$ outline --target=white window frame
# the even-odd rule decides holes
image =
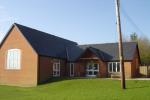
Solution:
[[[108,67],[108,72],[111,73],[117,73],[121,72],[121,69],[122,68],[118,68],[120,69],[120,71],[118,71],[118,69],[117,65],[119,64],[119,67],[120,67],[120,62],[108,62],[107,67],[108,65],[107,69]],[[112,69],[114,69],[113,66],[114,68],[113,64],[115,64],[115,71]],[[110,63],[111,65],[111,71],[110,68]]]
[[[74,76],[74,63],[70,63],[69,66],[69,70],[70,74],[69,72],[71,78],[72,77]],[[72,73],[72,71],[73,71],[73,72]]]
[[[92,69],[94,68],[90,69],[89,68],[90,62],[88,65],[87,63],[86,70],[86,76],[89,77],[96,77],[96,75],[94,75],[94,71],[95,72],[99,73],[99,64],[98,63],[94,63],[93,62],[92,67],[96,64],[97,64],[98,69],[97,67],[97,69]],[[92,75],[89,75],[89,72],[92,72]]]
[[[59,77],[60,75],[60,61],[58,62],[54,62],[53,65],[53,77]]]
[[[19,49],[9,49],[8,51],[7,49],[6,60],[6,69],[9,70],[20,70],[21,68],[21,50]]]

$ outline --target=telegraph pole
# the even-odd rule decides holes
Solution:
[[[121,27],[120,14],[120,0],[115,0],[116,6],[116,17],[117,25],[118,39],[119,55],[120,61],[121,75],[121,85],[122,89],[125,89],[126,88],[125,81],[125,77],[124,64],[123,48],[122,38]]]

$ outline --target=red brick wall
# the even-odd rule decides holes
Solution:
[[[102,59],[97,58],[97,56],[94,56],[96,55],[89,50],[88,50],[83,54],[82,55],[76,63],[75,66],[75,76],[81,77],[79,76],[84,77],[86,74],[86,66],[88,62],[93,61],[94,63],[98,63],[99,65],[99,72],[98,77],[107,77],[107,68],[106,63],[101,60]],[[92,58],[90,59],[82,59],[84,58]]]
[[[4,42],[0,49],[0,84],[10,85],[25,86],[36,86],[37,84],[37,66],[38,58],[36,53],[32,48],[25,38],[24,37],[16,27],[17,26],[13,27],[8,36]],[[11,70],[6,69],[6,58],[7,52],[9,49],[13,49],[16,48],[21,50],[21,69],[19,70]]]
[[[125,61],[124,64],[125,70],[125,74],[126,78],[128,78],[137,77],[139,73],[139,56],[137,50],[136,51],[134,55],[133,60],[129,61]],[[81,77],[85,76],[86,72],[86,65],[90,60],[84,59],[87,58],[96,58],[95,54],[93,53],[89,50],[88,50],[83,54],[82,55],[75,65],[75,76],[83,76]],[[105,62],[100,59],[94,59],[94,61],[93,59],[94,63],[98,63],[99,65],[99,73],[98,77],[108,77],[112,76],[108,73],[107,64],[107,62]],[[117,77],[120,76],[120,73],[116,73]]]
[[[67,72],[66,74],[66,61],[64,60],[52,58],[51,57],[39,56],[39,61],[38,76],[38,82],[40,83],[48,80],[48,79],[53,77],[53,63],[55,62],[59,62],[60,60],[60,75],[61,77],[66,76]]]
[[[76,61],[75,68],[75,76],[78,77],[84,77],[86,72],[85,70],[85,66],[86,67],[84,62],[80,61],[78,61],[77,63]]]
[[[139,75],[139,70],[140,62],[138,61],[140,61],[137,49],[134,55],[134,58],[133,58],[131,66],[132,66],[131,73],[132,73],[132,77],[138,77]]]
[[[38,75],[38,82],[40,83],[45,81],[49,79],[48,78],[52,77],[52,72],[53,74],[52,70],[53,72],[53,64],[51,60],[53,60],[49,57],[47,57],[39,56],[39,62]]]
[[[100,66],[99,70],[100,72],[100,76],[98,77],[107,77],[108,73],[107,69],[107,65],[105,61],[104,63],[102,60],[100,60],[98,61]]]

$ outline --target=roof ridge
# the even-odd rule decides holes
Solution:
[[[15,25],[19,28],[18,26],[24,27],[32,30],[40,32],[47,35],[57,37],[55,38],[63,39],[67,41],[69,41],[77,45],[77,42],[72,41],[68,39],[67,39],[54,35],[47,32],[42,31],[34,28],[23,25],[22,24],[14,23],[14,25]]]
[[[82,44],[80,45],[79,43],[79,46],[87,46],[96,45],[100,45],[113,44],[117,44],[119,42],[113,42],[111,43],[100,43],[88,44]],[[122,42],[125,43],[137,43],[135,42],[131,42],[133,41],[129,42],[131,41],[127,42]]]
[[[104,60],[103,50],[102,52],[102,50],[89,46],[91,47],[87,47],[87,49],[94,51],[93,50],[95,51],[96,49],[96,52],[94,52],[100,59]],[[99,55],[100,55],[100,56],[99,57]]]

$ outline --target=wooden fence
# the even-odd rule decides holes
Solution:
[[[150,77],[150,66],[140,66],[140,71],[139,69],[141,77]]]

